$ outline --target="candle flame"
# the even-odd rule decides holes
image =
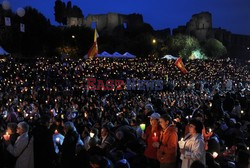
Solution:
[[[156,133],[154,133],[154,137],[156,137]]]

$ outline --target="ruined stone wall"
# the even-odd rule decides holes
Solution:
[[[109,32],[112,32],[115,27],[122,25],[125,23],[127,24],[127,28],[133,27],[143,23],[143,19],[141,15],[133,14],[129,15],[125,15],[114,13],[107,13],[109,14],[97,15],[88,15],[86,19],[84,21],[84,25],[87,27],[91,27],[92,23],[94,22],[96,23],[96,27],[98,31],[102,31],[105,30]]]

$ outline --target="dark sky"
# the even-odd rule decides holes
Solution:
[[[123,14],[138,13],[142,14],[146,23],[150,23],[154,29],[175,28],[179,25],[184,25],[190,19],[193,14],[198,13],[204,11],[208,11],[212,13],[213,17],[213,27],[219,27],[224,28],[234,33],[241,34],[246,34],[250,35],[250,0],[72,0],[72,4],[79,6],[82,10],[85,17],[89,14],[104,14],[110,12],[121,13]],[[53,13],[54,13],[54,0],[10,0],[13,12],[19,7],[24,7],[28,5],[38,9],[42,13],[48,18],[50,18],[52,24],[56,24]],[[66,2],[69,0],[64,0],[62,1]]]

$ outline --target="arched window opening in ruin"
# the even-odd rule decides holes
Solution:
[[[97,22],[92,22],[91,24],[91,28],[94,29],[98,28],[97,27]]]
[[[127,29],[127,23],[125,21],[123,24],[124,29]]]

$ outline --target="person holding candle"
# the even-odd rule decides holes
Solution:
[[[176,126],[173,124],[172,119],[168,114],[164,114],[166,115],[162,115],[159,120],[161,128],[162,128],[159,140],[159,142],[157,142],[155,146],[158,147],[157,152],[157,158],[160,163],[160,168],[175,168],[176,164],[177,148],[177,143],[178,139],[177,130]]]
[[[146,142],[146,148],[144,152],[144,154],[146,157],[151,168],[152,167],[159,167],[159,163],[157,160],[157,148],[155,145],[156,142],[157,144],[159,137],[161,128],[160,127],[158,123],[159,117],[160,119],[160,114],[158,113],[152,113],[150,117],[150,126],[147,127],[144,135],[144,132],[142,136],[142,137]]]
[[[10,144],[14,145],[19,135],[16,132],[17,124],[15,123],[8,123],[7,127],[6,134],[3,136],[5,140],[10,142]],[[15,157],[12,155],[6,150],[4,151],[5,153],[3,154],[6,167],[13,168],[15,165]]]
[[[30,138],[28,134],[29,129],[29,125],[25,122],[20,122],[17,126],[17,132],[19,135],[14,145],[11,144],[9,140],[7,140],[8,145],[7,147],[7,151],[15,157],[17,158],[15,166],[15,168],[33,168],[34,166],[34,162],[33,143],[33,138]]]
[[[201,121],[194,119],[190,121],[189,126],[189,132],[184,139],[184,143],[185,141],[183,148],[180,148],[181,152],[182,166],[182,168],[189,168],[192,163],[196,160],[198,160],[202,162],[205,166],[205,158],[206,156],[204,139],[202,135],[202,133],[203,125]]]

